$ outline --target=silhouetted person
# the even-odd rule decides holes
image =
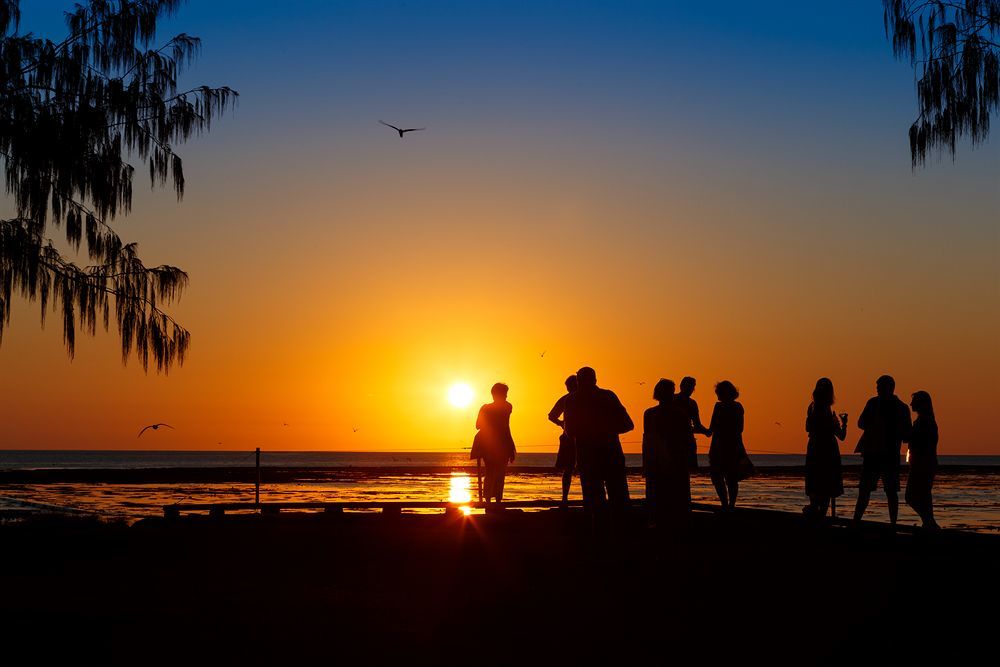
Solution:
[[[692,397],[696,386],[696,379],[687,375],[681,380],[679,393],[676,398],[677,407],[688,412],[688,420],[689,465],[692,470],[698,470],[697,448],[695,434],[709,435],[708,429],[701,423],[698,404]]]
[[[674,395],[675,385],[671,380],[662,379],[654,386],[653,397],[659,404],[645,411],[643,421],[642,449],[643,471],[646,481],[646,500],[652,525],[682,528],[689,514],[691,501],[689,467],[691,424],[689,409],[681,395]]]
[[[568,393],[559,398],[548,415],[549,420],[563,429],[559,439],[559,445],[555,467],[556,470],[562,473],[562,502],[567,503],[573,475],[576,465],[576,450],[574,441],[565,431],[565,424],[562,418],[565,412],[565,404],[567,397],[577,390],[577,379],[575,375],[571,375],[564,381]]]
[[[494,402],[482,405],[475,424],[479,432],[474,442],[472,458],[482,458],[485,464],[484,485],[484,496],[486,501],[494,500],[498,502],[502,501],[507,463],[515,461],[516,451],[510,429],[510,418],[513,406],[507,401],[508,387],[502,383],[497,383],[490,389]]]
[[[813,399],[807,409],[806,430],[809,436],[806,455],[805,490],[810,502],[806,509],[806,515],[817,518],[825,516],[828,507],[832,507],[832,516],[836,516],[836,498],[844,493],[840,451],[838,441],[845,440],[847,429],[847,413],[838,416],[833,409],[835,399],[833,382],[827,378],[819,378],[812,394]]]
[[[879,479],[882,480],[888,503],[891,524],[895,525],[898,514],[899,466],[901,442],[910,438],[911,424],[910,409],[894,394],[895,382],[891,376],[883,375],[876,382],[877,395],[868,401],[858,421],[858,426],[863,432],[855,451],[863,457],[863,465],[859,485],[859,492],[854,515],[854,522],[860,521],[869,503],[871,494],[877,487]]]
[[[715,390],[718,400],[714,408],[709,428],[712,438],[709,453],[710,473],[712,481],[724,509],[731,509],[735,506],[738,495],[740,479],[744,478],[752,467],[745,449],[742,436],[744,428],[744,408],[738,401],[739,393],[736,387],[729,381],[721,381],[716,385]]]
[[[626,410],[614,392],[597,386],[596,373],[592,368],[584,367],[577,372],[578,388],[574,393],[568,395],[564,407],[565,431],[576,443],[577,466],[580,473],[585,511],[593,522],[607,503],[612,511],[616,514],[623,510],[629,499],[624,456],[619,436],[633,429],[634,425]]]
[[[929,529],[935,529],[939,527],[933,516],[932,488],[937,465],[938,426],[935,419],[931,397],[926,391],[919,391],[913,394],[910,405],[917,416],[913,423],[909,443],[909,472],[905,495],[906,503],[916,511],[921,518],[923,527]]]

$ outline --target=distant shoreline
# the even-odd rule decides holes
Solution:
[[[138,468],[49,468],[0,470],[0,485],[15,484],[88,483],[135,484],[192,482],[217,483],[237,482],[250,483],[256,482],[256,468],[252,465],[236,467],[162,467]],[[347,478],[375,478],[391,476],[413,476],[446,475],[454,473],[476,474],[475,465],[397,466],[313,466],[298,467],[261,465],[261,479],[262,483],[338,481]],[[942,464],[938,469],[938,475],[961,474],[1000,475],[1000,465],[982,465]],[[802,477],[805,466],[756,466],[755,475],[771,477]],[[515,466],[508,467],[508,474],[551,475],[557,474],[551,466]],[[856,464],[843,465],[845,473],[857,474],[862,466]],[[641,476],[641,468],[628,467],[628,475]],[[694,475],[708,475],[708,468],[702,465]]]

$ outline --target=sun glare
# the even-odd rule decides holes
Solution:
[[[473,389],[467,383],[461,382],[456,382],[449,387],[447,394],[447,398],[450,404],[457,408],[464,408],[469,406],[473,400],[474,394]]]
[[[467,474],[457,473],[452,475],[450,482],[449,496],[448,500],[452,503],[468,503],[472,501],[472,496],[470,486],[470,478]],[[462,505],[459,509],[463,514],[467,516],[471,514],[471,508],[467,505]]]

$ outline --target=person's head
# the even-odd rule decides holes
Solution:
[[[933,416],[933,407],[931,398],[928,392],[924,391],[916,391],[912,396],[910,406],[915,412],[922,415]]]
[[[589,367],[581,367],[576,374],[579,389],[583,389],[592,388],[597,386],[596,373],[594,369]]]
[[[882,375],[876,382],[877,395],[882,398],[888,398],[894,396],[895,385],[895,381],[893,377],[888,375]]]
[[[723,380],[716,384],[715,388],[715,392],[718,398],[722,402],[731,402],[736,400],[739,396],[739,391],[733,383],[727,380]]]
[[[565,384],[566,388],[569,393],[576,391],[578,384],[577,375],[571,375],[565,380]]]
[[[506,384],[498,382],[492,386],[491,391],[494,401],[506,400],[508,394],[509,388]]]
[[[666,379],[660,379],[655,385],[653,389],[653,399],[661,403],[667,402],[671,400],[675,391],[675,384],[672,380]]]
[[[832,381],[828,378],[819,378],[812,394],[814,406],[819,407],[829,408],[835,403],[834,387]]]
[[[696,382],[695,378],[687,376],[681,380],[680,385],[680,393],[681,393],[687,396],[691,396],[695,390]]]

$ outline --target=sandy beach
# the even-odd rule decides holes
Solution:
[[[741,512],[728,516],[697,512],[687,539],[648,532],[642,513],[635,510],[617,530],[595,539],[588,535],[581,511],[552,511],[467,517],[352,515],[296,515],[144,520],[132,526],[83,520],[41,518],[0,527],[3,537],[0,614],[6,631],[5,650],[35,664],[67,660],[88,664],[297,664],[355,659],[371,664],[505,664],[551,664],[600,657],[622,665],[690,658],[709,665],[753,659],[779,664],[898,664],[908,658],[972,656],[989,648],[993,617],[981,610],[981,601],[995,599],[999,589],[992,571],[1000,554],[1000,538],[963,533],[893,535],[882,529],[809,529],[793,514]]]

